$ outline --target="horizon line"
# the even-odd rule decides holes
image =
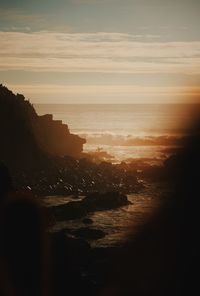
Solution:
[[[200,105],[200,102],[188,102],[180,103],[174,102],[176,103],[32,103],[32,105],[120,105],[118,106],[123,105]]]

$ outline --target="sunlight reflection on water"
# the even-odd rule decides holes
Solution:
[[[46,113],[50,113],[54,115],[54,119],[61,120],[69,126],[71,132],[80,135],[88,141],[83,148],[85,152],[95,152],[99,146],[120,161],[130,158],[161,158],[165,157],[161,150],[166,146],[159,147],[160,143],[152,145],[146,143],[143,145],[135,145],[135,138],[140,137],[157,137],[161,136],[168,137],[169,135],[178,136],[185,134],[183,123],[187,126],[187,122],[190,120],[192,111],[195,107],[192,105],[187,105],[187,109],[184,105],[156,105],[152,104],[114,105],[45,105],[35,105],[37,112],[41,115]],[[167,146],[172,144],[167,143]]]

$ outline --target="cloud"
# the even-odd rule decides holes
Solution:
[[[91,99],[97,96],[108,99],[106,98],[114,97],[115,99],[123,97],[125,98],[144,97],[150,96],[155,97],[188,97],[199,98],[200,90],[200,86],[192,87],[176,86],[172,87],[160,86],[156,87],[152,86],[141,87],[140,85],[67,85],[47,84],[39,85],[29,84],[25,84],[19,85],[12,84],[8,86],[14,91],[19,93],[20,92],[27,94],[29,96],[35,96],[52,95],[57,97],[59,96],[71,98],[79,97]]]
[[[44,18],[43,17],[42,15],[36,15],[28,13],[23,12],[23,10],[15,8],[0,8],[0,19],[4,21],[15,22],[19,23],[23,23],[40,21]]]
[[[59,72],[81,72],[85,73],[89,72],[108,73],[163,73],[200,74],[200,41],[192,42],[163,42],[159,41],[159,36],[145,35],[137,35],[118,33],[107,33],[103,32],[91,33],[62,33],[41,31],[33,33],[11,32],[0,32],[0,64],[1,70],[19,70],[36,71]]]

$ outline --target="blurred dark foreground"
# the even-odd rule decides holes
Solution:
[[[90,295],[115,296],[138,295],[199,295],[199,253],[200,249],[199,242],[199,195],[200,143],[200,126],[195,124],[183,149],[168,161],[166,169],[175,193],[166,200],[156,213],[152,214],[138,231],[129,237],[126,244],[119,248],[98,249],[92,250],[85,241],[71,239],[61,232],[53,235],[47,235],[48,218],[41,206],[36,202],[34,197],[27,194],[14,191],[9,173],[4,165],[0,165],[0,295],[32,295]]]

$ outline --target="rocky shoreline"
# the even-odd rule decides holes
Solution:
[[[63,157],[49,162],[48,166],[44,166],[40,169],[34,170],[13,170],[12,173],[14,183],[19,188],[23,190],[29,190],[38,195],[38,196],[59,195],[67,196],[70,195],[86,195],[95,192],[118,191],[122,192],[125,194],[139,192],[143,187],[141,180],[140,175],[134,165],[124,163],[118,164],[114,164],[107,162],[96,163],[86,158],[79,159],[77,160],[71,157]]]
[[[1,123],[2,143],[0,150],[1,158],[9,171],[2,165],[2,172],[0,188],[2,197],[6,200],[8,192],[16,195],[16,203],[19,210],[13,209],[15,215],[11,217],[15,225],[21,215],[26,217],[15,232],[17,232],[27,226],[26,222],[29,218],[21,205],[29,203],[29,194],[34,201],[30,205],[30,209],[44,210],[37,221],[40,232],[42,225],[42,219],[47,217],[49,224],[44,230],[44,237],[47,233],[49,239],[52,276],[52,295],[97,295],[106,285],[106,277],[113,268],[112,263],[118,260],[121,255],[121,247],[91,247],[93,241],[103,238],[107,235],[106,231],[94,227],[93,220],[87,215],[97,212],[116,209],[130,205],[127,194],[140,193],[144,186],[144,181],[150,182],[166,180],[176,176],[177,162],[177,157],[168,160],[162,165],[151,165],[148,160],[134,159],[130,161],[112,164],[108,161],[94,161],[94,155],[90,156],[82,153],[82,147],[85,141],[77,136],[71,134],[67,127],[60,122],[54,121],[51,115],[39,117],[30,103],[21,95],[15,95],[0,84]],[[74,196],[74,200],[65,203],[48,206],[33,203],[50,195],[55,196]],[[61,221],[69,221],[81,218],[83,225],[76,229],[67,228],[53,232],[49,230],[52,224]],[[31,232],[28,228],[22,238],[26,241],[26,236]],[[23,201],[17,201],[18,195],[27,198]],[[56,136],[63,139],[61,147]],[[84,196],[80,200],[79,196]],[[33,233],[36,226],[34,225]],[[10,204],[12,210],[12,202]]]
[[[59,292],[64,292],[75,295],[79,295],[80,291],[89,295],[97,295],[101,290],[105,284],[106,274],[108,272],[108,266],[111,265],[116,254],[120,252],[121,247],[108,247],[104,248],[100,247],[91,247],[90,241],[97,240],[103,238],[106,234],[104,231],[91,227],[93,223],[92,219],[86,217],[87,214],[97,211],[102,211],[130,205],[130,202],[126,196],[118,192],[111,192],[101,193],[95,192],[85,197],[80,201],[73,201],[60,205],[48,207],[48,214],[58,220],[64,220],[82,218],[82,222],[85,226],[75,229],[70,229],[66,228],[57,232],[49,233],[52,248],[53,258],[53,266],[55,282],[54,283],[54,295],[60,295]],[[63,273],[68,280],[69,278],[67,288],[63,277]]]
[[[72,201],[65,204],[48,207],[48,211],[50,215],[54,217],[57,221],[68,220],[74,219],[81,218],[85,216],[89,213],[97,211],[101,211],[108,210],[116,208],[123,206],[129,205],[131,203],[128,200],[127,196],[118,192],[110,192],[102,193],[97,192],[90,194],[82,199],[81,201]]]
[[[54,277],[53,295],[66,295],[80,295],[80,293],[84,295],[98,295],[106,285],[106,278],[109,274],[113,262],[121,252],[121,247],[93,248],[91,248],[89,243],[85,239],[72,237],[64,231],[60,231],[60,232],[52,234],[50,238],[52,248],[53,258],[52,265],[53,263],[53,279]],[[67,279],[67,285],[66,286],[66,278]]]

